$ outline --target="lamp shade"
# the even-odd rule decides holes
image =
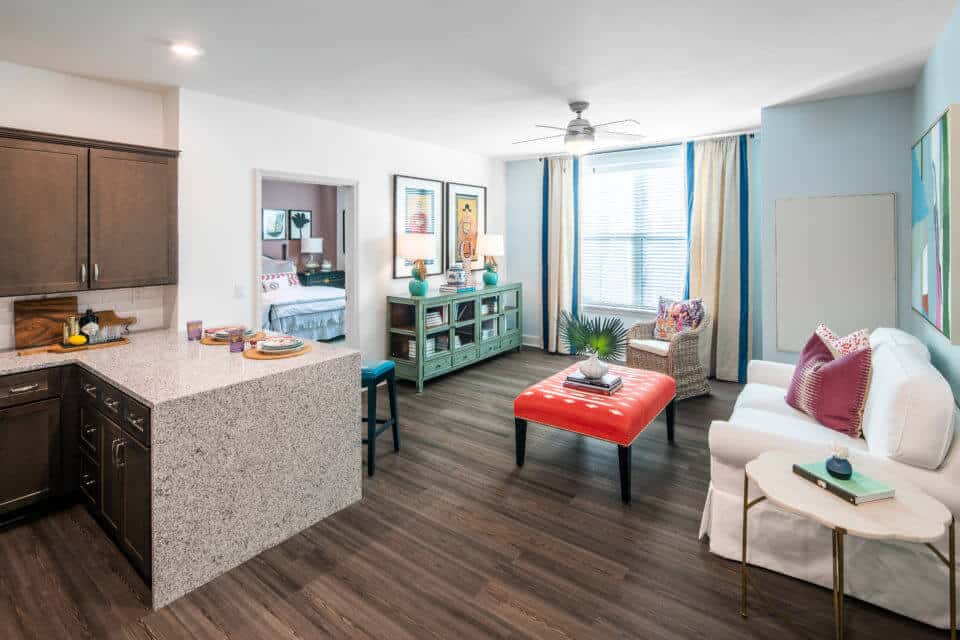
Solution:
[[[301,238],[300,253],[308,253],[323,254],[323,239],[318,237],[305,237]]]
[[[436,251],[436,243],[435,236],[431,234],[403,233],[397,237],[397,255],[408,260],[425,260],[435,257]]]
[[[478,245],[478,253],[484,256],[503,256],[505,252],[504,249],[504,239],[503,235],[497,234],[488,234],[481,236]]]

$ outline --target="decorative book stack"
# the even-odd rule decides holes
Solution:
[[[600,378],[588,378],[580,372],[576,371],[567,376],[563,384],[564,387],[579,390],[590,391],[607,395],[611,395],[620,389],[622,385],[622,379],[618,376],[607,374]]]
[[[854,505],[892,498],[895,494],[895,490],[891,487],[853,470],[851,477],[847,480],[839,479],[831,475],[827,470],[825,461],[806,464],[793,464],[794,473]]]
[[[447,284],[439,286],[439,291],[444,294],[453,294],[473,292],[477,289],[472,285],[454,285]]]
[[[425,315],[425,322],[427,327],[430,328],[444,325],[443,314],[439,311],[428,311]]]

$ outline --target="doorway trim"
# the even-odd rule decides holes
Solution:
[[[254,322],[259,323],[262,316],[262,306],[260,292],[260,286],[262,246],[262,201],[263,183],[264,179],[299,183],[340,187],[349,187],[352,194],[349,217],[346,221],[346,253],[344,266],[346,289],[346,339],[348,343],[359,339],[358,288],[358,225],[359,182],[354,179],[340,178],[303,173],[261,169],[255,169],[254,246],[255,265],[251,299],[253,303]]]

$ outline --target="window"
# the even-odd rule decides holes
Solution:
[[[581,167],[580,256],[581,303],[586,306],[648,310],[657,308],[659,295],[678,299],[683,293],[687,267],[687,213],[683,145],[584,156]]]

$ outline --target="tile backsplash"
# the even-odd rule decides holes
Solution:
[[[0,351],[14,349],[14,300],[73,295],[78,296],[78,310],[81,314],[88,308],[99,310],[112,309],[122,316],[135,316],[138,321],[130,330],[137,331],[161,328],[169,326],[173,302],[176,298],[176,285],[95,291],[88,291],[32,296],[6,297],[0,298]]]

